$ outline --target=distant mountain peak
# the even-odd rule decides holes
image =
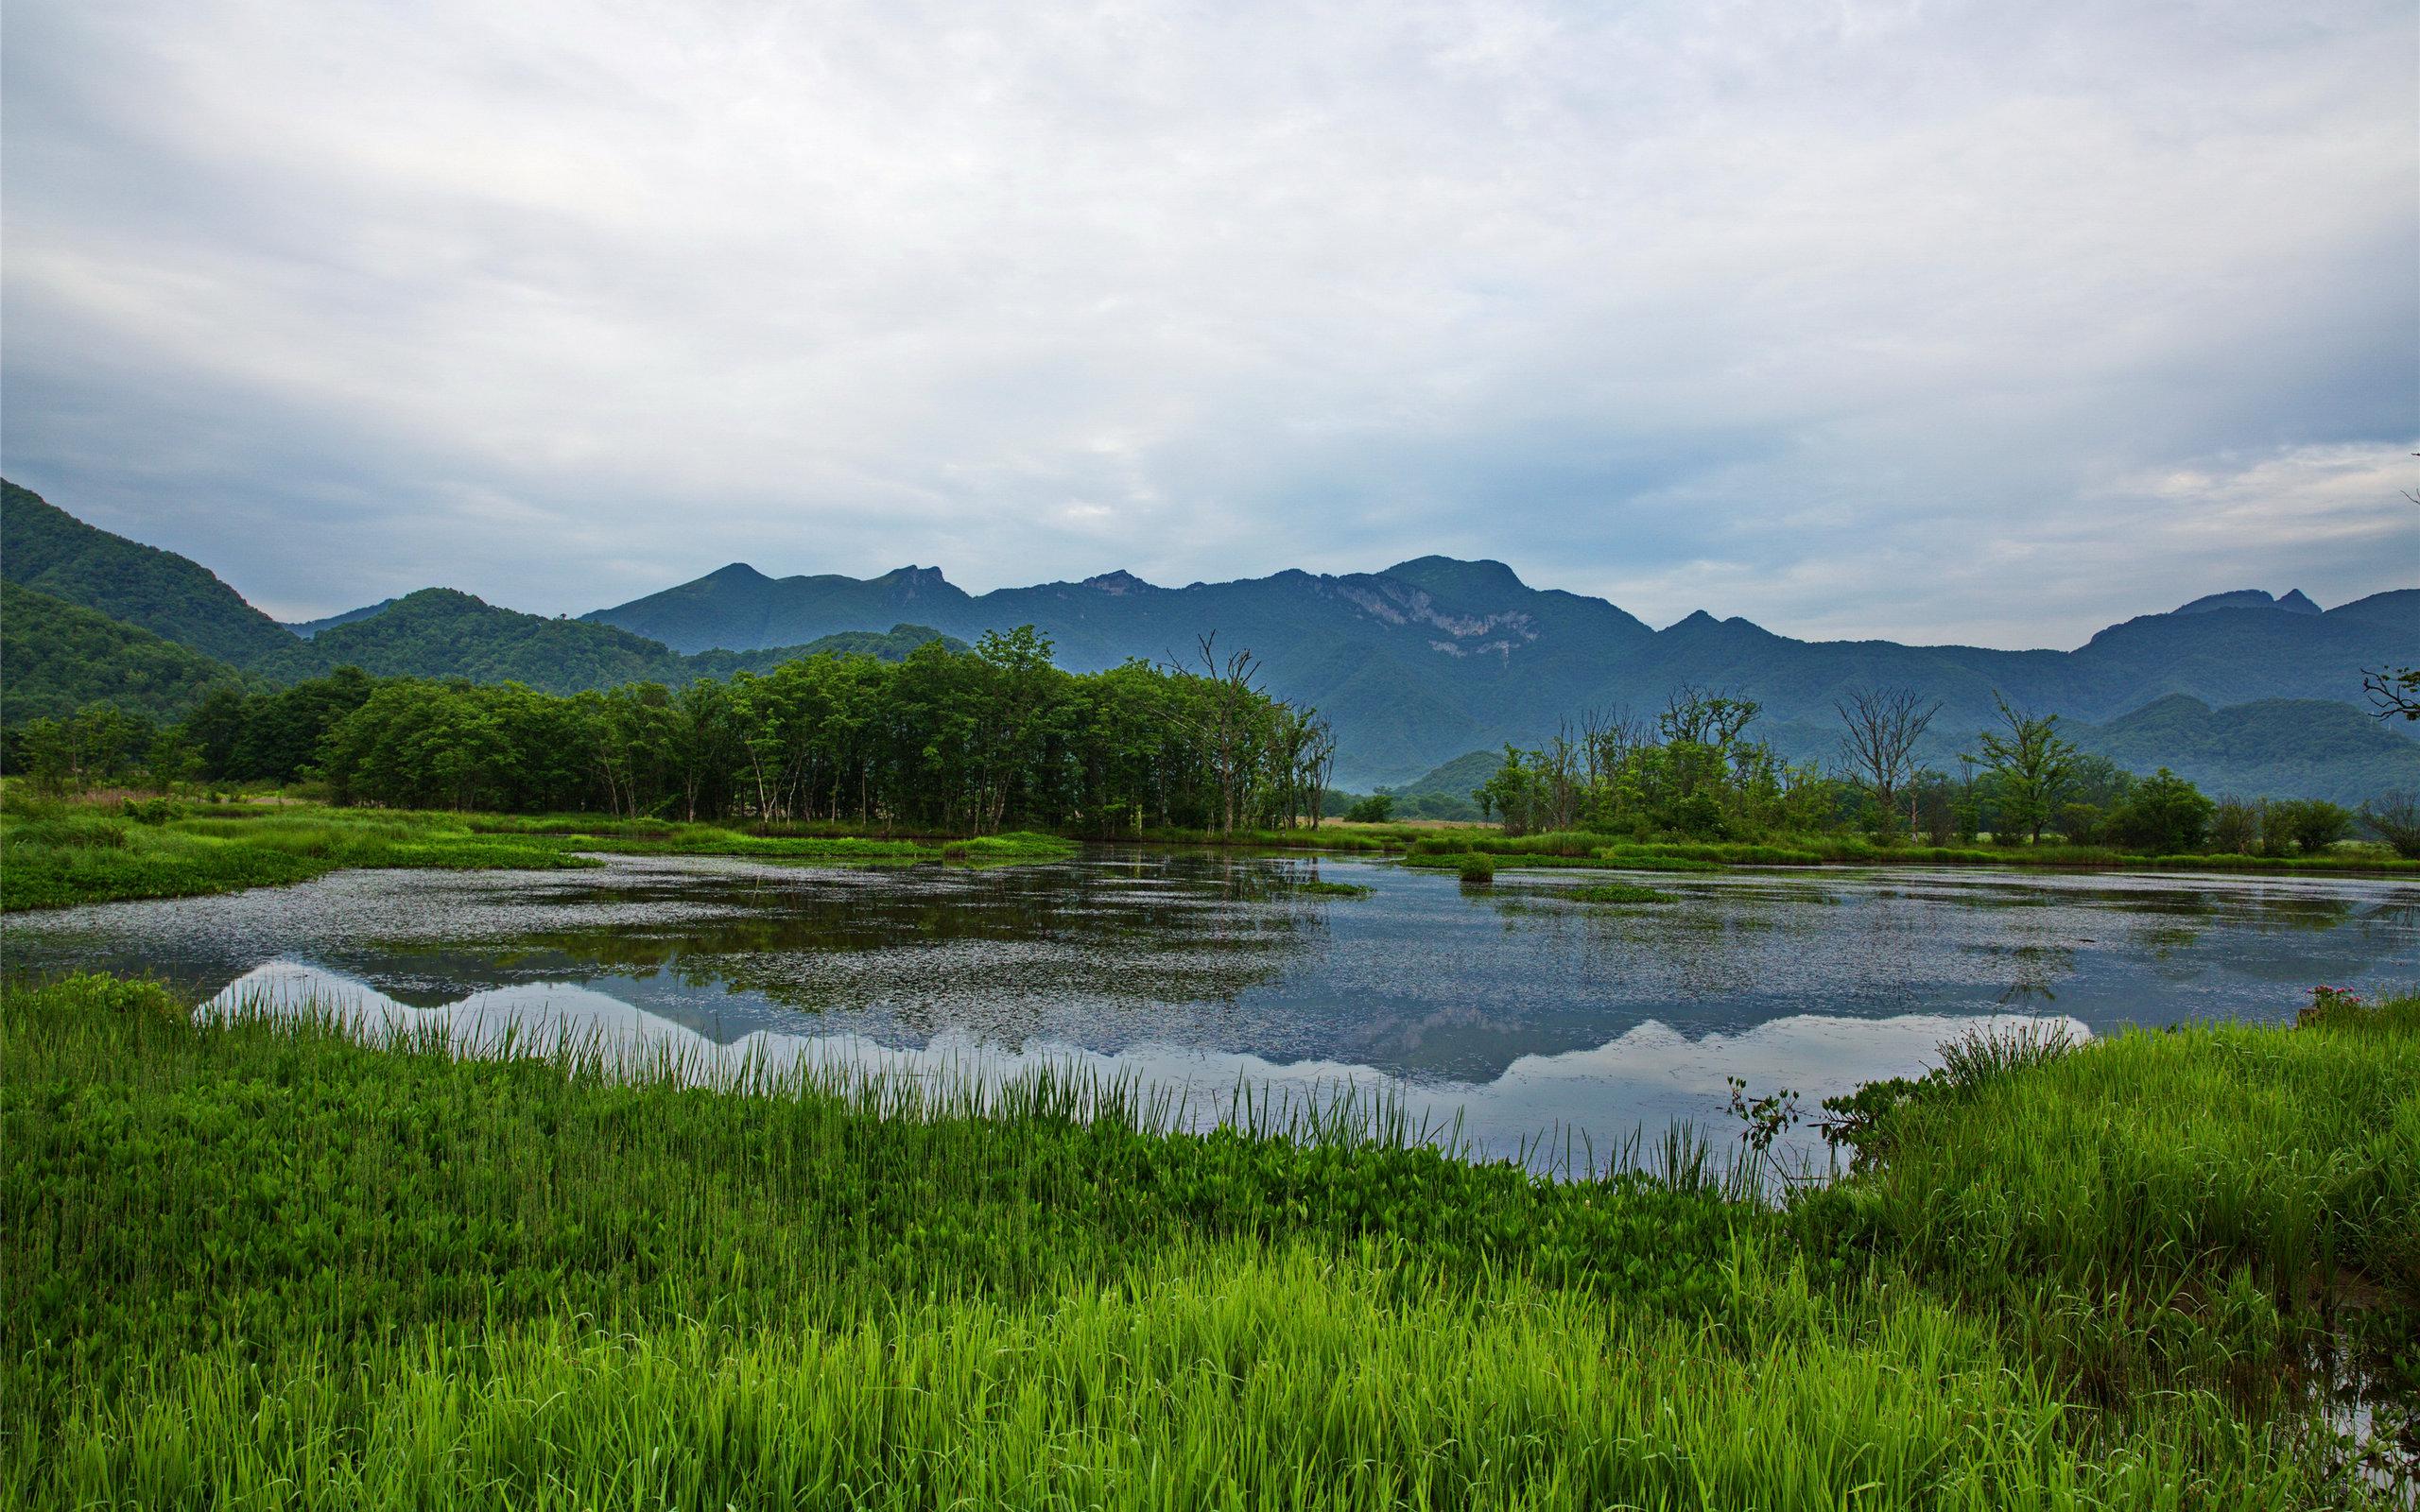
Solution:
[[[1122,568],[1083,579],[1080,586],[1114,596],[1124,596],[1135,593],[1150,591],[1154,586],[1139,578]]]
[[[1506,563],[1492,559],[1467,560],[1434,555],[1406,560],[1385,570],[1381,576],[1409,583],[1441,598],[1462,598],[1479,594],[1527,593],[1529,588]]]
[[[2258,589],[2242,589],[2205,595],[2191,601],[2171,611],[2176,614],[2188,614],[2238,609],[2272,609],[2292,613],[2316,615],[2322,612],[2321,608],[2296,588],[2280,597]]]
[[[911,564],[884,574],[876,581],[901,589],[909,595],[919,592],[948,586],[942,569],[938,566],[925,567]]]
[[[725,584],[768,583],[773,580],[747,562],[735,561],[712,572],[700,580]]]

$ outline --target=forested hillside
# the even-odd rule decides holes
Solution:
[[[182,714],[212,685],[239,681],[239,674],[227,663],[93,610],[21,585],[0,586],[0,728],[15,728],[33,718],[62,718],[90,704],[107,701],[129,713],[164,720]]]
[[[2385,792],[2420,793],[2420,743],[2346,704],[2311,699],[2265,700],[2216,710],[2178,694],[2098,727],[2078,725],[2070,733],[2080,747],[2136,772],[2165,765],[2207,791],[2251,797],[2324,799],[2352,806]]]
[[[98,612],[240,667],[284,648],[295,638],[205,568],[184,557],[136,542],[89,525],[23,488],[0,480],[0,577]]]
[[[458,591],[428,588],[394,600],[378,613],[330,626],[306,641],[296,639],[253,668],[272,680],[292,681],[350,665],[381,677],[463,678],[485,683],[512,681],[547,693],[570,693],[647,681],[678,688],[704,677],[723,677],[738,671],[762,671],[801,657],[821,654],[863,654],[895,662],[925,642],[945,638],[925,627],[898,625],[887,632],[845,631],[809,644],[683,657],[657,642],[610,626],[565,618],[550,618],[502,609]]]

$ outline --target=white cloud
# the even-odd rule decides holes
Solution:
[[[1173,582],[1302,566],[1363,570],[1432,550],[1502,558],[1539,583],[1605,593],[1654,622],[1703,606],[1793,631],[2069,644],[2107,620],[2283,572],[2325,601],[2410,581],[2420,527],[2398,495],[2420,397],[2414,173],[2408,9],[2385,4],[2192,7],[1347,5],[1340,7],[304,4],[84,6],[15,5],[7,53],[6,466],[104,524],[200,556],[273,609],[316,612],[441,580],[537,611],[591,609],[742,558],[779,574],[939,561],[974,588],[1127,568]]]

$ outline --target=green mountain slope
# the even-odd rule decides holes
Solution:
[[[293,635],[252,606],[205,568],[180,555],[138,543],[89,525],[18,485],[0,481],[0,577],[93,610],[241,667],[291,644]]]
[[[398,602],[393,597],[376,603],[311,621],[285,622],[284,627],[300,637],[308,640],[323,630],[366,619],[385,611]]]
[[[457,677],[483,682],[516,681],[546,692],[566,693],[647,680],[680,686],[702,677],[725,677],[741,670],[761,671],[794,658],[822,653],[873,655],[896,661],[928,640],[948,639],[926,627],[900,624],[888,632],[846,631],[805,644],[683,657],[657,642],[611,626],[564,618],[549,618],[499,608],[458,590],[425,589],[391,601],[377,613],[334,624],[256,663],[254,671],[274,681],[295,681],[348,664],[378,676]]]
[[[110,701],[124,711],[164,720],[183,714],[209,686],[240,679],[230,665],[150,632],[33,589],[9,584],[0,588],[0,725],[13,730],[37,717],[63,717],[89,704]]]
[[[2352,805],[2388,791],[2420,792],[2420,742],[2402,736],[2369,715],[2344,703],[2309,699],[2263,700],[2215,710],[2194,698],[2172,695],[2099,727],[2079,727],[2068,732],[2080,747],[2139,773],[2166,765],[2209,793],[2256,797],[2312,797]]]

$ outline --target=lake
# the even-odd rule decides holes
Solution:
[[[1835,869],[1626,877],[1671,895],[1668,903],[1599,905],[1567,895],[1615,873],[1503,871],[1493,889],[1465,891],[1454,877],[1372,860],[1095,848],[1065,863],[1022,867],[806,868],[713,858],[615,858],[594,869],[530,872],[359,871],[289,888],[8,917],[0,933],[9,969],[45,976],[75,968],[149,972],[219,1004],[269,1009],[317,992],[373,1020],[443,1020],[488,1034],[508,1023],[585,1026],[715,1057],[752,1055],[931,1075],[1004,1075],[1046,1059],[1185,1089],[1190,1122],[1221,1117],[1238,1086],[1285,1097],[1368,1089],[1494,1157],[1612,1146],[1687,1119],[1728,1141],[1726,1076],[1817,1100],[1875,1077],[1920,1072],[1940,1041],[1983,1023],[2049,1020],[2080,1034],[2206,1018],[2290,1019],[2316,982],[2369,992],[2420,983],[2420,885],[2349,878],[2016,873],[1961,869]],[[1310,881],[1363,885],[1362,899],[1306,892]]]

